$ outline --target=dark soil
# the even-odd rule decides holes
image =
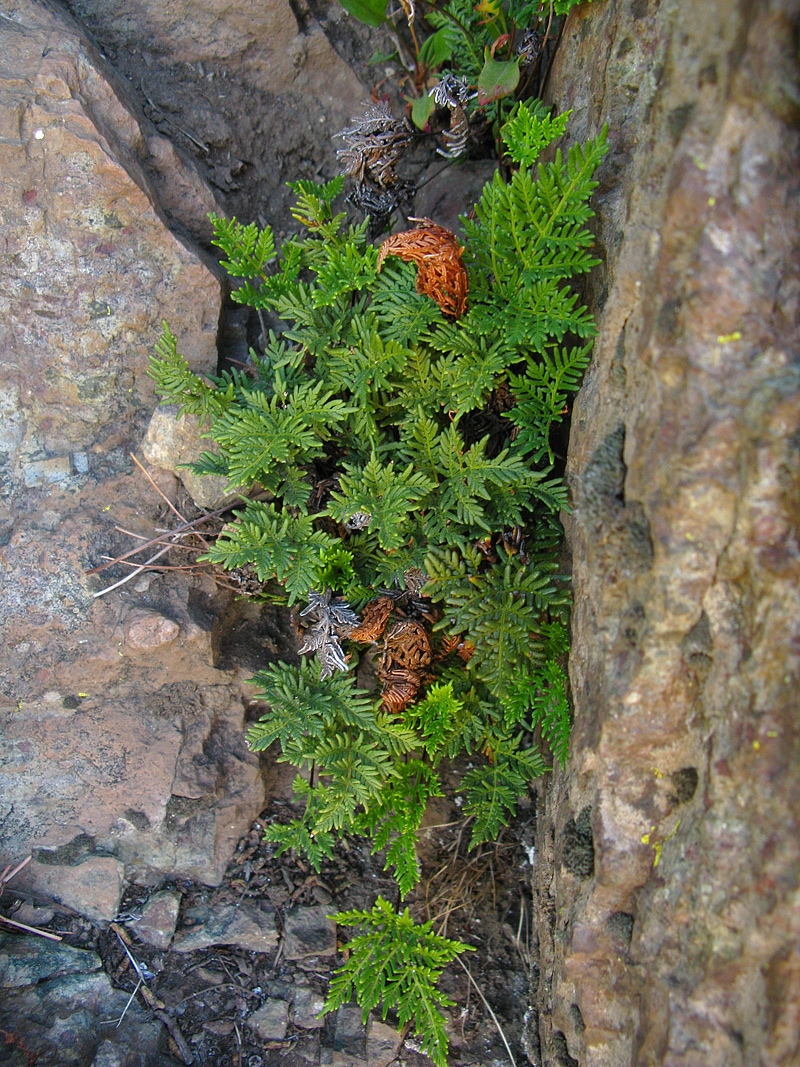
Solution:
[[[343,1047],[335,1013],[327,1016],[321,1029],[311,1030],[290,1026],[284,1041],[264,1044],[245,1022],[269,997],[291,1002],[301,986],[325,996],[335,967],[342,963],[348,929],[339,928],[339,954],[298,961],[285,960],[282,939],[272,953],[247,952],[232,946],[216,946],[190,953],[158,950],[136,939],[126,928],[157,889],[172,888],[182,895],[178,928],[191,924],[186,915],[202,904],[212,909],[252,901],[275,907],[279,932],[286,909],[304,905],[327,905],[330,915],[342,910],[370,908],[379,894],[397,904],[397,885],[382,869],[382,856],[371,856],[367,840],[344,837],[318,875],[294,855],[275,856],[275,847],[261,840],[266,821],[287,821],[295,814],[285,802],[274,802],[239,844],[221,885],[215,889],[189,881],[165,882],[155,887],[131,887],[124,898],[118,924],[104,930],[60,909],[46,929],[62,934],[65,944],[98,951],[115,986],[132,993],[138,977],[114,927],[118,926],[147,981],[137,1000],[165,1025],[165,1040],[175,1061],[213,1067],[257,1067],[274,1064],[297,1067],[329,1062],[332,1051]],[[423,878],[417,891],[405,900],[418,920],[432,919],[436,931],[475,947],[462,957],[472,981],[457,962],[446,968],[439,985],[456,1003],[447,1013],[451,1064],[509,1063],[507,1050],[483,998],[492,1009],[518,1064],[526,1062],[524,1034],[531,965],[530,922],[530,849],[535,820],[530,799],[522,799],[520,818],[491,845],[468,852],[469,826],[449,799],[429,813],[421,844]],[[420,1067],[431,1062],[414,1048],[414,1034],[409,1032],[395,1063]]]

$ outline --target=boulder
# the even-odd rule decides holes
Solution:
[[[96,921],[113,919],[126,879],[156,880],[166,872],[218,883],[239,837],[262,806],[264,788],[257,760],[244,746],[241,670],[214,668],[211,629],[216,588],[210,580],[177,573],[148,574],[101,597],[93,595],[124,576],[124,569],[89,578],[87,569],[136,545],[132,534],[152,538],[164,502],[132,461],[156,402],[146,366],[166,318],[194,370],[214,373],[221,290],[204,257],[166,228],[145,163],[154,131],[136,117],[135,106],[96,50],[72,21],[49,4],[23,0],[0,20],[0,131],[3,140],[2,251],[0,262],[0,627],[4,659],[0,698],[0,816],[3,854],[16,861],[31,853],[36,861],[18,875],[18,886],[59,899]],[[173,159],[173,176],[181,171],[184,188],[203,186],[195,172]],[[177,501],[178,483],[164,476],[155,479]],[[204,185],[205,204],[215,202]]]
[[[35,1063],[41,1067],[112,1067],[124,1064],[134,1067],[168,1067],[176,1061],[161,1051],[163,1030],[136,1001],[129,1002],[129,993],[113,987],[109,976],[102,971],[102,962],[96,953],[40,939],[0,933],[0,956],[4,989],[0,1005],[0,1027],[3,1039],[3,1063],[16,1064]]]
[[[285,182],[333,177],[337,172],[336,143],[330,139],[369,103],[372,70],[363,67],[364,83],[332,47],[310,5],[287,0],[267,0],[255,5],[244,0],[166,0],[142,0],[133,6],[125,0],[75,0],[73,8],[125,80],[142,110],[154,124],[162,141],[167,140],[204,175],[227,212],[246,222],[263,220],[283,229],[295,228],[287,209],[294,199]],[[172,183],[159,199],[189,231],[207,240],[207,220],[186,215]],[[168,149],[151,147],[147,170],[156,182]],[[393,48],[386,32],[378,43],[384,52]]]
[[[800,114],[796,49],[797,5],[704,2],[690,7],[628,0],[614,5],[582,5],[570,14],[549,78],[550,95],[558,111],[573,109],[569,137],[580,141],[608,122],[611,150],[600,171],[594,203],[602,266],[593,273],[587,292],[600,324],[592,365],[574,408],[568,470],[575,508],[570,523],[575,600],[570,668],[575,714],[571,761],[541,793],[535,875],[542,960],[537,995],[541,1062],[580,1062],[582,1066],[787,1064],[797,1062],[800,989],[797,970],[800,789],[797,702],[800,583],[797,521],[800,390],[796,353],[799,277],[797,170]]]

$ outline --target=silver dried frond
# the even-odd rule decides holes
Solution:
[[[396,167],[397,163],[413,138],[412,133],[404,123],[394,118],[387,104],[379,104],[372,107],[350,127],[335,135],[345,141],[346,147],[337,152],[346,174],[359,182],[370,181],[380,189],[385,189],[395,184],[397,180]]]
[[[308,605],[300,613],[300,617],[309,617],[310,624],[306,632],[302,646],[298,650],[299,654],[315,653],[320,663],[320,679],[324,680],[336,670],[348,671],[348,665],[339,638],[347,635],[361,621],[343,598],[331,599],[331,590],[323,592],[310,591]]]
[[[523,65],[527,66],[535,62],[541,54],[542,48],[542,42],[539,33],[534,29],[527,29],[516,51],[516,52]]]
[[[417,596],[428,581],[429,577],[424,571],[418,568],[413,568],[404,572],[404,580],[406,592],[413,596]]]
[[[459,107],[452,110],[449,129],[442,134],[444,148],[437,147],[437,153],[445,158],[452,159],[460,158],[466,152],[469,136],[469,121],[466,113],[463,108]]]
[[[456,159],[465,153],[469,136],[469,121],[465,107],[474,94],[470,94],[466,77],[460,77],[448,72],[443,75],[433,90],[433,99],[437,106],[447,108],[450,112],[450,128],[443,133],[444,148],[437,148],[437,153],[445,158]]]
[[[460,77],[448,72],[443,75],[433,90],[434,101],[438,107],[446,107],[451,110],[464,107],[471,97],[466,76]]]
[[[320,663],[320,680],[330,677],[335,670],[348,671],[348,666],[344,653],[338,640],[335,636],[331,635],[328,640],[317,651],[317,657]]]
[[[338,636],[347,636],[351,630],[360,624],[360,620],[357,614],[346,601],[339,599],[331,604],[329,610],[333,628]]]
[[[329,589],[323,592],[310,591],[308,595],[308,605],[299,614],[301,618],[314,613],[321,615],[325,614],[330,603],[331,595],[331,590]]]
[[[357,511],[346,520],[344,525],[347,530],[353,532],[360,532],[368,528],[372,519],[371,513],[363,511]]]

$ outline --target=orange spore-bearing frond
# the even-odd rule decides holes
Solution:
[[[379,272],[387,255],[395,255],[406,261],[413,261],[418,265],[416,290],[435,300],[446,314],[458,319],[465,311],[468,288],[468,276],[461,260],[463,250],[454,233],[426,218],[421,218],[417,229],[392,235],[380,245],[378,257],[378,268]]]

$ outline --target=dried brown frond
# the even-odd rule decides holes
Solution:
[[[375,642],[383,633],[394,608],[394,599],[388,595],[382,595],[369,602],[365,607],[363,621],[349,633],[350,639],[358,642],[367,643]]]
[[[456,651],[461,640],[461,635],[444,635],[440,640],[439,647],[437,654],[437,659],[443,659]]]
[[[469,662],[476,650],[475,644],[468,640],[465,640],[459,643],[457,650],[459,656],[465,664]]]
[[[430,639],[426,629],[420,622],[410,619],[401,619],[394,622],[386,631],[386,655],[393,665],[418,670],[431,664],[432,654]]]
[[[463,249],[454,233],[426,218],[417,220],[420,224],[416,229],[395,234],[386,239],[379,248],[378,263],[379,271],[387,255],[395,255],[404,260],[414,262],[418,265],[416,290],[434,299],[446,314],[456,318],[465,312],[469,278],[461,260]]]
[[[384,710],[392,714],[400,714],[415,701],[422,685],[422,678],[418,672],[407,668],[393,668],[379,671],[378,676],[383,683],[381,695]]]

